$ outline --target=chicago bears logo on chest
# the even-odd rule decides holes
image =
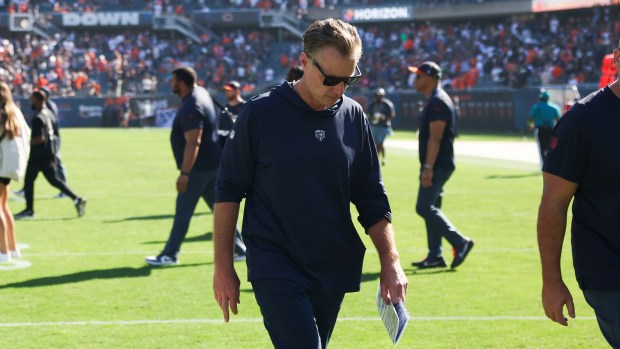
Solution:
[[[315,138],[322,142],[325,138],[325,131],[323,130],[316,130],[314,131],[315,135]]]

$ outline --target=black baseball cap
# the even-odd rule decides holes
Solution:
[[[225,90],[239,90],[241,86],[239,82],[232,80],[233,81],[229,81],[223,88]]]
[[[420,71],[436,79],[441,79],[442,77],[442,71],[440,67],[434,62],[430,61],[425,61],[427,62],[423,62],[420,66],[411,66],[407,69],[414,73],[418,73],[416,72]]]

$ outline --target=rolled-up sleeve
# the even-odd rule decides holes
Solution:
[[[392,220],[391,210],[381,175],[379,162],[374,143],[371,133],[370,126],[365,118],[362,118],[363,126],[362,125],[363,132],[361,148],[352,170],[351,193],[351,201],[356,207],[359,214],[358,219],[360,223],[366,230],[384,218],[391,222]]]

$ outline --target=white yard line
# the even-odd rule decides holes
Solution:
[[[179,319],[145,320],[133,320],[85,321],[66,321],[44,322],[30,322],[0,323],[0,327],[34,327],[57,326],[101,326],[120,325],[183,324],[224,324],[223,319],[219,318],[217,319]],[[438,317],[428,316],[417,317],[413,315],[410,321],[419,322],[450,321],[549,321],[546,317],[542,316],[443,316]],[[343,317],[338,319],[338,322],[378,322],[382,320],[378,317]],[[261,323],[263,318],[232,318],[230,323]],[[592,316],[588,317],[579,317],[570,321],[581,320],[592,321],[597,319]]]
[[[538,150],[535,142],[529,141],[465,141],[456,139],[454,147],[458,162],[458,155],[478,157],[501,160],[506,160],[529,163],[538,164],[539,160]],[[418,151],[418,145],[417,140],[396,140],[390,139],[386,141],[386,147],[390,147],[414,151]]]

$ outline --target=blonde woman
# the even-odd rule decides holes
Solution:
[[[30,137],[20,133],[29,133],[24,117],[20,110],[14,102],[9,86],[4,82],[0,82],[0,190],[0,262],[4,262],[9,261],[13,258],[20,258],[20,253],[16,243],[14,218],[8,205],[9,182],[13,179],[20,179],[23,175],[23,169],[17,169],[17,161],[13,161],[20,157],[27,157],[29,153],[21,154],[17,154],[17,148],[5,147],[3,143],[21,137]],[[21,163],[25,163],[26,159],[21,159]],[[16,165],[9,166],[8,163],[12,163]]]

